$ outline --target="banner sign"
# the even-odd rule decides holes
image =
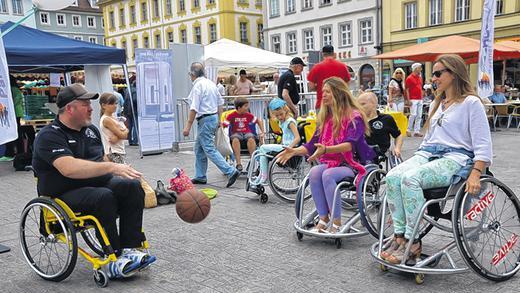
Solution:
[[[0,36],[0,145],[4,144],[11,141],[18,139],[16,118],[14,105],[11,93],[9,75],[5,51],[3,40]]]
[[[172,149],[175,136],[175,104],[174,104],[172,83],[173,54],[171,50],[148,49],[136,49],[136,67],[137,115],[139,130],[139,144],[142,153],[153,153]]]
[[[481,37],[478,68],[478,95],[481,97],[490,97],[493,93],[494,86],[493,63],[494,25],[494,19],[496,8],[496,0],[485,0],[483,7]]]

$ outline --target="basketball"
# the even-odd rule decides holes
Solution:
[[[211,206],[210,201],[206,195],[200,191],[195,188],[191,188],[183,192],[178,196],[176,204],[176,211],[178,216],[184,221],[188,223],[198,223],[205,219],[209,213]]]

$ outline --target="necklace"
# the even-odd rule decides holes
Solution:
[[[453,104],[454,100],[453,99],[449,101],[443,100],[442,101],[442,109],[443,111],[447,109],[447,108]]]

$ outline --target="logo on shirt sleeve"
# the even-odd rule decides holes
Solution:
[[[87,130],[86,128],[85,135],[88,137],[93,139],[97,139],[98,138],[96,134],[95,135],[94,131],[89,128]]]

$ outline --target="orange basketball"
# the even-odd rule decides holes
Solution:
[[[176,211],[179,217],[184,221],[190,223],[196,223],[200,222],[206,218],[210,211],[211,206],[210,201],[206,195],[200,191],[199,192],[196,188],[192,188],[185,191],[180,194],[177,199],[176,204]]]

